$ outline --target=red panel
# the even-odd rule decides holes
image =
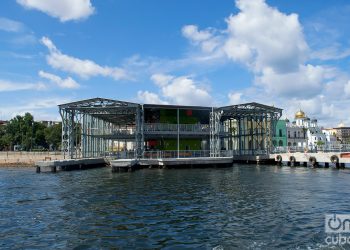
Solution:
[[[192,116],[192,110],[186,110],[186,115],[188,116]]]

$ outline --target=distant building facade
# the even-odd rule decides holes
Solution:
[[[275,137],[273,137],[273,145],[276,147],[283,147],[287,146],[287,142],[286,127],[286,120],[279,120],[276,125],[276,130]]]
[[[6,126],[8,122],[9,121],[1,120],[0,121],[0,126]]]
[[[326,135],[318,125],[316,119],[311,119],[300,109],[295,115],[295,120],[291,122],[287,119],[281,120],[277,123],[275,136],[273,141],[276,148],[281,145],[291,147],[299,147],[313,149],[317,148],[318,145],[324,145],[329,142],[334,141],[334,137],[329,136],[329,141]]]
[[[61,122],[55,121],[47,121],[43,120],[41,121],[37,121],[42,124],[43,124],[47,127],[51,127],[60,123]]]
[[[335,128],[332,129],[335,131],[336,138],[340,143],[345,144],[349,144],[350,142],[350,127],[346,127],[344,123],[341,123]]]

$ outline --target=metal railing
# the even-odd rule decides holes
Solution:
[[[210,151],[208,150],[182,150],[178,151],[174,150],[175,151],[166,150],[164,151],[145,151],[143,155],[143,158],[146,159],[150,159],[169,158],[191,158],[206,157],[210,157]]]
[[[174,158],[192,158],[211,157],[215,158],[216,157],[230,157],[246,155],[266,155],[268,150],[221,150],[218,154],[212,155],[209,150],[179,150],[181,151],[173,150],[158,150],[156,151],[144,151],[141,158],[146,159],[151,159]],[[102,152],[90,152],[89,157],[103,157],[111,159],[133,159],[137,156],[134,150],[128,150],[126,151],[109,151],[101,153]]]
[[[168,132],[177,132],[178,130],[181,132],[206,133],[210,133],[210,129],[209,124],[179,124],[179,128],[177,124],[154,123],[145,123],[144,126],[144,132],[163,132],[161,131]]]
[[[126,151],[116,151],[106,152],[100,155],[106,158],[115,159],[134,159],[136,155],[135,151],[130,150]]]

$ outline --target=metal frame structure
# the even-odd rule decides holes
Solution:
[[[220,152],[223,150],[234,150],[239,155],[247,155],[266,154],[271,150],[272,144],[272,138],[274,135],[277,122],[282,115],[282,109],[253,102],[243,104],[221,107],[213,110],[211,117],[214,117],[213,122],[214,126],[211,130],[212,135],[211,144],[211,156],[220,156]]]
[[[233,151],[229,154],[255,154],[267,152],[271,146],[277,120],[282,116],[282,109],[256,103],[249,103],[216,108],[187,106],[141,104],[101,98],[95,98],[59,105],[59,109],[62,120],[62,150],[65,158],[82,158],[111,156],[110,153],[117,142],[118,148],[118,158],[128,157],[139,158],[144,158],[145,144],[146,138],[162,137],[177,138],[177,157],[180,157],[180,141],[182,137],[191,138],[201,138],[209,140],[210,157],[218,157],[228,154],[223,151]],[[145,109],[177,109],[177,124],[145,123]],[[208,115],[209,124],[179,124],[179,109],[189,109],[200,110]],[[132,144],[132,150],[127,152],[126,144]],[[120,143],[124,145],[122,156]]]

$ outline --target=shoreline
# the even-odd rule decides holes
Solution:
[[[17,162],[19,163],[0,163],[0,168],[9,168],[7,167],[16,168],[35,168],[35,163]]]

